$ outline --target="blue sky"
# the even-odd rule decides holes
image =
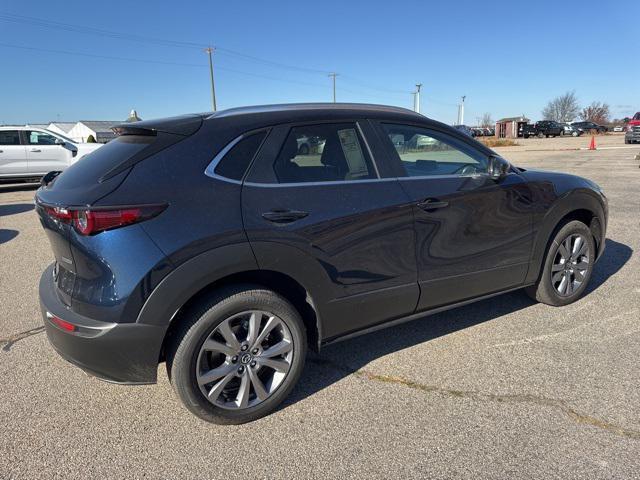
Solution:
[[[583,105],[595,100],[609,103],[614,118],[640,111],[639,1],[539,0],[529,2],[497,1],[317,1],[313,2],[257,1],[129,1],[91,2],[3,0],[0,6],[0,123],[124,119],[132,107],[144,118],[211,110],[207,57],[200,47],[209,44],[218,47],[214,58],[219,109],[243,105],[312,101],[331,101],[331,82],[327,72],[337,71],[337,100],[411,106],[415,82],[423,83],[422,113],[450,124],[455,121],[460,95],[467,95],[465,123],[471,124],[486,111],[495,118],[524,114],[535,120],[548,99],[573,89]],[[144,37],[144,41],[133,41],[132,35]]]

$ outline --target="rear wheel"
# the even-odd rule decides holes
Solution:
[[[556,234],[547,252],[542,272],[537,283],[526,290],[529,296],[537,301],[554,306],[560,306],[569,304],[575,301],[583,294],[592,273],[596,253],[594,240],[590,230],[585,224],[579,221],[571,221],[562,227]]]
[[[303,368],[306,352],[306,332],[300,315],[288,301],[274,292],[255,286],[237,286],[223,291],[203,302],[189,314],[177,335],[167,363],[172,384],[183,404],[194,414],[207,421],[220,424],[239,424],[255,420],[274,411],[290,392],[299,378]]]

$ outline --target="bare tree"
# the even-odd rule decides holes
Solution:
[[[604,124],[608,123],[610,114],[610,108],[608,104],[601,102],[594,101],[590,105],[582,110],[579,117],[585,121],[590,121],[599,124]]]
[[[576,95],[574,91],[571,91],[550,101],[542,111],[543,120],[552,120],[560,122],[571,122],[578,116],[580,109]]]
[[[495,127],[495,123],[490,113],[484,113],[481,119],[480,124],[479,126],[489,128]]]

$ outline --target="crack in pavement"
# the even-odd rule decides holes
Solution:
[[[44,332],[44,326],[40,326],[29,330],[12,335],[7,338],[0,338],[0,346],[2,346],[2,351],[8,352],[15,343],[25,338]]]
[[[618,425],[577,410],[564,400],[544,397],[531,394],[501,394],[485,393],[469,390],[459,390],[424,384],[396,376],[378,374],[364,370],[359,370],[344,366],[330,360],[329,359],[309,359],[311,363],[328,366],[361,379],[399,385],[415,390],[455,398],[461,398],[479,401],[503,403],[525,403],[557,409],[576,423],[593,426],[604,430],[616,435],[640,441],[640,431]]]

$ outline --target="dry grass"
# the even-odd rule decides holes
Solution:
[[[519,144],[515,141],[511,139],[490,137],[484,138],[485,137],[475,138],[489,148],[495,147],[518,146]]]

